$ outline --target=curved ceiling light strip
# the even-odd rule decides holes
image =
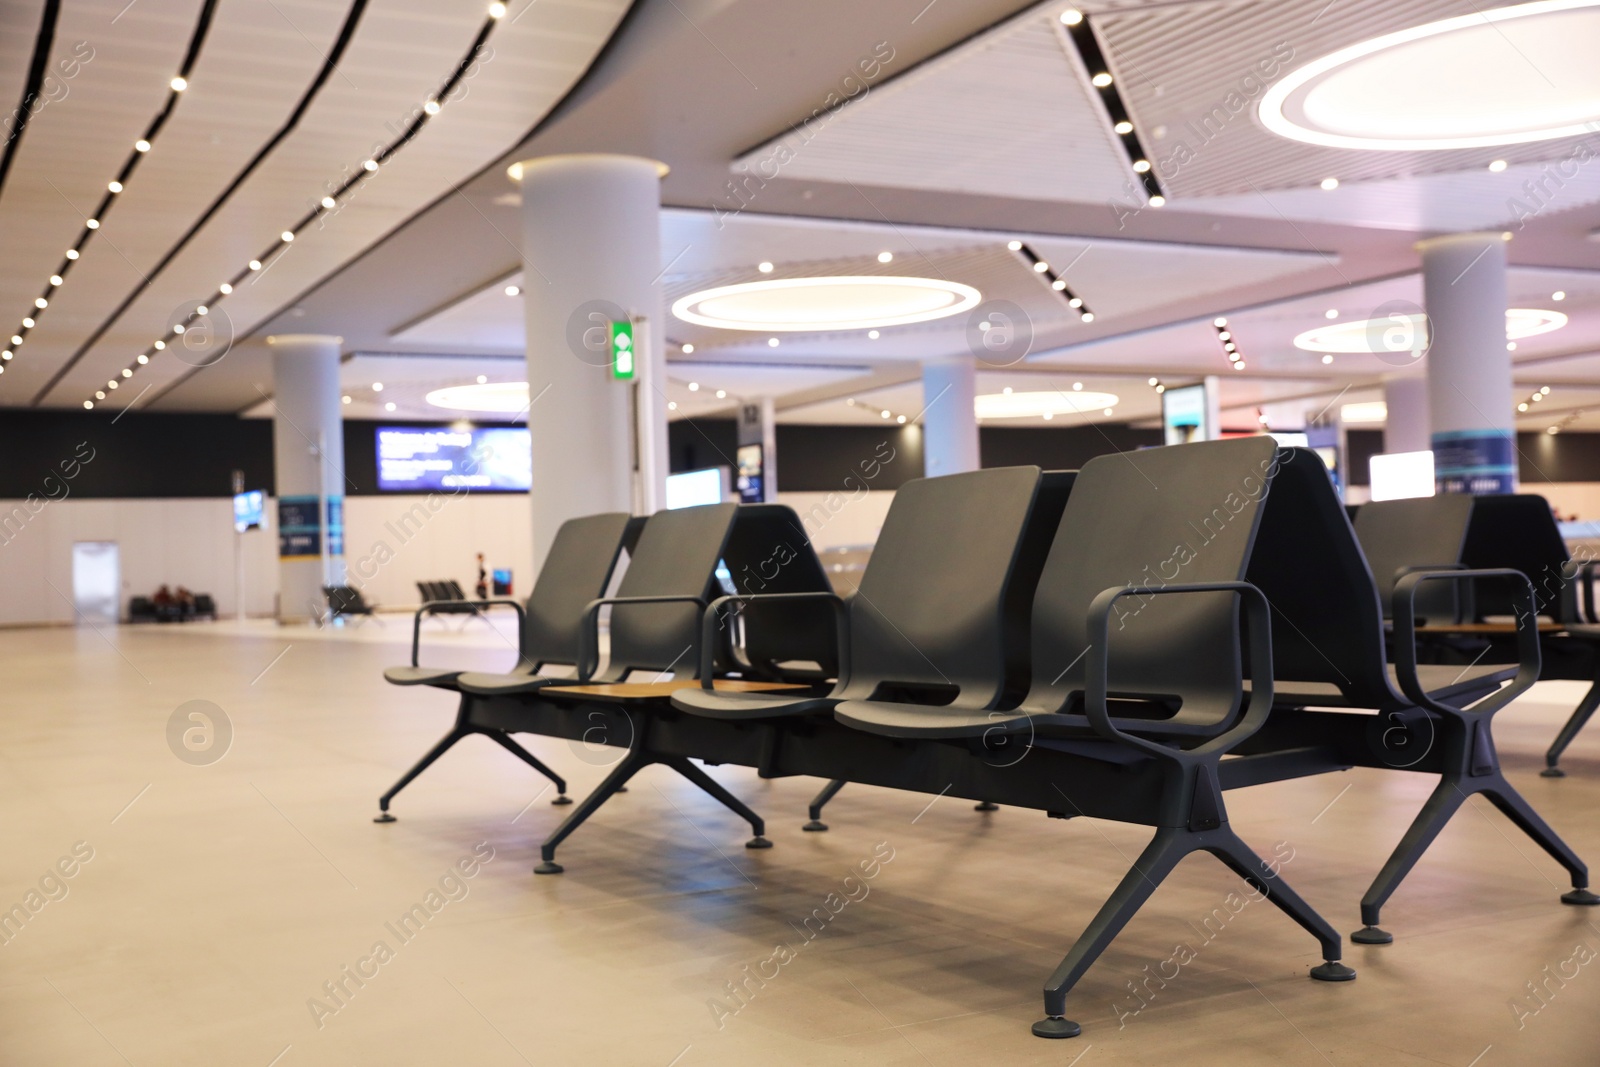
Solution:
[[[330,193],[323,197],[318,206],[297,220],[232,278],[225,282],[195,311],[172,329],[180,334],[210,307],[219,304],[242,282],[288,248],[298,232],[325,215],[338,210],[342,200],[374,174],[414,137],[435,116],[440,113],[450,94],[466,75],[483,45],[507,11],[505,4],[496,0],[489,4],[486,18],[472,42],[449,76],[399,136],[365,161],[362,166]],[[115,390],[122,380],[128,379],[165,347],[165,339],[158,339],[117,376],[107,381],[107,389]],[[83,408],[92,410],[96,402],[107,398],[106,389],[95,390],[94,398],[83,400]]]
[[[1090,24],[1090,16],[1070,6],[1059,14],[1058,19],[1067,39],[1071,42],[1090,75],[1091,83],[1098,92],[1100,101],[1112,123],[1113,130],[1151,207],[1165,206],[1166,198],[1111,71],[1110,65]]]
[[[47,308],[55,289],[64,283],[93,235],[163,128],[188,84],[188,78],[199,56],[210,27],[217,0],[205,0],[193,29],[186,52],[175,76],[171,79],[164,103],[135,144],[91,215],[34,303],[34,308],[23,319],[0,358],[9,361]]]
[[[8,134],[3,152],[0,156],[0,192],[2,192],[17,148],[27,127],[34,101],[39,99],[53,42],[60,9],[60,0],[47,0],[43,9],[27,76],[15,115],[14,127]]]
[[[304,114],[331,76],[354,34],[358,22],[367,4],[367,0],[354,0],[339,33],[321,68],[285,121],[184,233],[163,255],[134,288],[63,363],[31,400],[30,405],[35,407],[109,330],[222,207],[260,165],[297,126]]]

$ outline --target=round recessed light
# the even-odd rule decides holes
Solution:
[[[252,271],[258,271],[263,267],[259,260],[251,259],[248,264],[248,269]]]
[[[186,90],[188,84],[185,78],[179,76],[171,79],[170,84],[171,89],[176,92],[181,92]]]
[[[1148,202],[1150,206],[1159,208],[1165,205],[1166,201],[1164,196],[1157,194],[1150,197]]]
[[[147,140],[141,139],[136,141],[134,146],[136,151],[140,153],[147,153],[150,149],[150,144]]]
[[[1102,88],[1108,87],[1112,84],[1113,78],[1108,72],[1099,72],[1091,77],[1091,82],[1095,87]]]
[[[119,181],[114,180],[108,183],[108,191],[114,195],[123,191],[123,184]]]
[[[85,223],[86,229],[95,230],[99,228],[100,224],[98,220],[94,218],[89,218]]]
[[[324,196],[320,202],[323,209],[328,210],[333,210],[337,205],[337,201],[330,196]]]
[[[868,331],[867,335],[868,339],[875,340],[881,337],[880,331],[874,329]]]
[[[1151,165],[1148,160],[1141,158],[1133,162],[1132,167],[1135,172],[1140,173],[1146,173],[1151,169]]]
[[[374,159],[368,159],[363,162],[363,169],[369,173],[376,172],[379,168],[379,163]]]
[[[476,378],[476,383],[481,385],[486,384],[488,380],[486,375],[478,375]]]
[[[674,411],[678,409],[678,404],[674,401],[669,401],[667,406],[669,410],[673,410]]]
[[[430,116],[436,115],[440,112],[441,107],[438,101],[430,99],[424,103],[423,108],[424,113]]]
[[[387,402],[385,405],[385,410],[391,412],[396,411],[396,404],[393,402]]]
[[[771,273],[774,269],[774,264],[769,261],[764,261],[759,263],[757,268],[759,273]]]
[[[1305,351],[1351,354],[1367,353],[1376,354],[1423,350],[1429,345],[1426,315],[1393,315],[1384,319],[1342,322],[1309,330],[1295,337],[1293,345]],[[1512,308],[1506,311],[1506,337],[1511,340],[1518,340],[1560,329],[1567,321],[1567,315],[1552,310]]]
[[[1340,183],[1338,179],[1334,177],[1329,177],[1324,179],[1320,183],[1320,187],[1325,191],[1331,191],[1337,189]]]
[[[426,402],[431,406],[455,410],[495,413],[520,413],[529,407],[529,391],[527,382],[496,382],[454,386],[432,391],[425,395]]]
[[[1120,400],[1115,394],[1092,391],[1079,391],[1045,390],[1041,391],[1019,391],[979,395],[975,400],[975,415],[980,418],[1019,418],[1048,417],[1054,414],[1085,414],[1114,407]]]
[[[1114,124],[1114,132],[1120,135],[1125,135],[1131,133],[1133,129],[1133,124],[1127,120],[1120,120]]]
[[[1082,12],[1076,9],[1069,8],[1061,12],[1059,19],[1064,25],[1073,26],[1080,25],[1083,21],[1084,17]]]
[[[1007,243],[1007,248],[1012,251],[1020,251],[1024,244],[1018,240],[1012,240]]]
[[[1531,3],[1479,11],[1391,33],[1325,55],[1279,79],[1264,95],[1258,110],[1261,121],[1271,131],[1289,139],[1336,148],[1379,150],[1440,150],[1524,143],[1585,134],[1600,117],[1600,65],[1593,63],[1593,44],[1600,32],[1600,0],[1541,0]]]
[[[1488,170],[1493,173],[1499,173],[1503,172],[1507,169],[1508,165],[1507,161],[1502,159],[1497,159],[1488,164]]]
[[[509,285],[504,288],[505,295],[509,297],[515,297],[520,295],[521,291],[519,287],[515,285]]]
[[[727,395],[726,390],[718,389],[715,394],[718,399],[725,399]]]
[[[1228,324],[1226,318],[1218,317],[1213,320],[1213,326],[1220,328],[1224,327]]]
[[[79,257],[79,252],[75,249],[68,249],[64,256],[69,260],[77,260]]]
[[[1331,320],[1337,319],[1339,317],[1339,313],[1337,309],[1329,309],[1324,313],[1326,319]]]
[[[219,288],[219,292],[224,295],[232,294],[233,288],[230,283],[225,282],[220,284]]]
[[[349,395],[341,395],[341,404],[348,405],[352,403],[352,397]]]
[[[488,14],[490,18],[497,20],[504,17],[507,10],[505,4],[497,1],[488,5]]]
[[[692,354],[695,350],[695,346],[691,343],[686,343],[681,346],[681,350],[683,354]]]
[[[891,417],[891,412],[886,409],[880,411],[880,418],[887,419]]]
[[[700,387],[698,382],[690,381],[687,387],[691,392],[697,392]]]
[[[982,298],[978,290],[966,285],[941,279],[888,276],[849,276],[764,280],[708,289],[682,298],[672,304],[673,315],[685,321],[718,328],[756,331],[805,332],[862,329],[928,321],[957,314],[976,305]]]
[[[384,388],[383,382],[372,382],[371,388],[373,392],[382,392]]]
[[[141,365],[147,365],[149,362],[149,356],[142,353],[136,357],[136,362]]]
[[[1563,291],[1558,290],[1552,293],[1551,300],[1559,302],[1565,299],[1567,294]]]
[[[886,264],[893,261],[894,257],[893,253],[888,251],[878,253],[877,260],[880,263]]]
[[[1083,385],[1081,381],[1072,383],[1072,389],[1075,391],[1082,391]]]
[[[772,337],[767,340],[767,345],[774,348],[780,346],[780,340],[776,337]]]
[[[1332,354],[1324,354],[1321,358],[1321,362],[1325,365],[1330,365],[1334,362]]]

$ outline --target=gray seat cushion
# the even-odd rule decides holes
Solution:
[[[566,682],[570,684],[573,680],[542,677],[526,671],[508,673],[464,672],[456,679],[456,686],[463,692],[478,695],[508,695],[533,691],[555,683]]]
[[[699,716],[727,720],[753,720],[783,718],[825,712],[839,703],[831,697],[797,697],[791,694],[721,692],[694,687],[680,690],[673,694],[672,703],[676,708]]]
[[[391,684],[403,686],[430,685],[445,688],[453,688],[457,677],[463,672],[458,669],[451,669],[424,667],[406,665],[386,668],[383,673],[385,680]]]

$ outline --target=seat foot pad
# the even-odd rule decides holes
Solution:
[[[1561,778],[1566,777],[1566,772],[1558,766],[1550,766],[1540,771],[1540,776],[1547,778]]]
[[[1356,931],[1350,935],[1351,941],[1358,944],[1371,945],[1380,945],[1392,943],[1393,935],[1375,926],[1368,926],[1360,930]]]
[[[533,869],[533,873],[537,875],[559,874],[563,872],[565,868],[551,860],[544,860]]]
[[[1071,1038],[1081,1035],[1082,1028],[1078,1023],[1062,1017],[1050,1016],[1033,1024],[1031,1029],[1033,1034],[1038,1037],[1056,1039]]]
[[[572,804],[573,800],[568,796],[562,794],[551,801],[551,805],[559,806]]]
[[[1562,895],[1560,899],[1564,904],[1579,906],[1589,906],[1600,905],[1600,897],[1586,888],[1576,888]]]
[[[1320,981],[1333,982],[1353,981],[1356,977],[1356,971],[1338,961],[1325,961],[1324,963],[1311,969],[1309,973],[1312,978]]]
[[[393,823],[398,819],[385,810],[378,816],[373,819],[373,823]]]
[[[812,820],[802,825],[802,830],[809,832],[823,832],[829,829],[828,825],[818,820]]]
[[[999,806],[988,801],[984,801],[974,806],[973,810],[981,812],[999,811]]]
[[[748,849],[767,849],[772,847],[772,842],[763,836],[757,835],[746,842],[745,847]]]

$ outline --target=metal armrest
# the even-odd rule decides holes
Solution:
[[[1538,678],[1541,666],[1541,653],[1537,614],[1532,586],[1525,573],[1509,568],[1413,573],[1397,581],[1393,596],[1395,667],[1402,691],[1417,706],[1445,715],[1459,715],[1469,710],[1474,713],[1492,714],[1529,689]],[[1519,660],[1518,671],[1511,683],[1467,709],[1455,707],[1434,699],[1425,691],[1418,676],[1415,599],[1418,588],[1423,581],[1462,578],[1505,578],[1513,581],[1516,631]]]
[[[1247,582],[1173,584],[1160,588],[1128,586],[1107,588],[1091,604],[1088,616],[1089,646],[1084,695],[1085,713],[1096,732],[1149,754],[1170,759],[1181,755],[1164,744],[1124,732],[1113,723],[1108,709],[1109,635],[1110,614],[1116,601],[1125,595],[1159,595],[1198,592],[1231,592],[1239,595],[1244,605],[1248,630],[1252,683],[1245,714],[1237,724],[1189,752],[1199,756],[1227,750],[1262,727],[1271,709],[1274,696],[1269,602],[1258,588]],[[1243,677],[1237,690],[1243,699]]]
[[[599,650],[598,646],[599,614],[601,608],[608,605],[664,603],[691,603],[704,610],[704,597],[686,595],[671,595],[600,598],[592,601],[586,606],[581,625],[581,640],[579,662],[577,666],[577,681],[584,682],[589,680],[599,668]]]
[[[419,666],[420,624],[425,614],[431,614],[433,609],[440,605],[459,603],[458,601],[435,601],[424,602],[414,615],[411,666],[415,667]],[[523,604],[519,601],[507,599],[492,599],[477,602],[483,606],[508,606],[513,608],[518,616],[519,650],[519,664],[520,662],[520,636],[524,628],[525,614]]]
[[[1569,582],[1573,577],[1580,580],[1580,596],[1576,606],[1581,621],[1590,624],[1600,622],[1600,614],[1597,614],[1593,586],[1593,569],[1600,564],[1600,559],[1583,560],[1569,560],[1568,566],[1573,567],[1573,573],[1565,576]]]
[[[702,688],[712,689],[715,632],[718,625],[718,614],[730,602],[739,606],[754,602],[789,602],[825,600],[832,604],[835,619],[839,680],[842,684],[849,675],[848,607],[842,597],[832,592],[804,592],[736,595],[724,596],[713,601],[706,610],[702,622],[699,673]]]

